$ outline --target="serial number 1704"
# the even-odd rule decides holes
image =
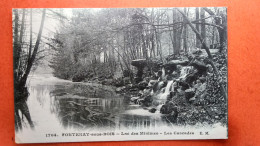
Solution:
[[[53,134],[46,134],[46,137],[57,137],[59,136],[55,133]]]

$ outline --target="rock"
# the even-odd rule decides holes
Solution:
[[[125,87],[125,86],[121,87],[116,88],[116,92],[122,92],[123,89],[124,91]]]
[[[157,105],[158,107],[160,103],[158,101],[154,101],[153,100],[152,105],[157,107]]]
[[[176,78],[178,75],[179,74],[175,71],[173,72],[172,73],[172,77]]]
[[[141,105],[144,103],[144,99],[137,99],[136,104]]]
[[[129,100],[132,102],[136,104],[137,104],[137,100],[141,98],[139,97],[133,97]]]
[[[143,101],[143,105],[148,107],[149,105],[150,107],[153,101],[153,99],[151,95],[149,95],[145,97]]]
[[[185,93],[191,93],[195,92],[195,89],[193,88],[189,88],[191,89],[187,89],[186,88]]]
[[[163,63],[159,60],[149,60],[149,61],[145,59],[138,59],[136,60],[132,60],[131,65],[136,67],[138,71],[137,73],[137,77],[139,77],[140,78],[142,74],[145,67],[148,67],[146,71],[147,72],[151,71],[149,70],[151,69],[156,72],[159,71],[162,64]]]
[[[138,96],[142,96],[144,93],[144,91],[143,90],[139,90],[138,95]]]
[[[186,80],[185,78],[185,82],[189,83],[187,84],[192,84],[193,82],[197,80],[200,74],[199,75],[198,71],[194,71],[193,73],[187,75]]]
[[[196,99],[197,98],[193,97],[188,100],[190,101],[195,101]]]
[[[162,71],[160,69],[157,73],[156,78],[157,76],[157,79],[161,77],[162,75]]]
[[[165,91],[165,87],[161,89],[160,92],[160,93],[164,93]]]
[[[196,55],[201,55],[203,53],[201,49],[198,49],[191,52],[193,53],[191,54]]]
[[[124,87],[131,89],[129,88],[134,88],[133,84],[128,84]]]
[[[165,64],[164,65],[165,70],[167,73],[171,73],[176,70],[177,70],[177,65],[173,63],[167,63]]]
[[[189,60],[173,60],[169,61],[167,64],[166,62],[166,66],[169,65],[169,66],[174,65],[180,65],[185,66],[189,64]]]
[[[162,60],[152,60],[149,65],[151,66],[152,70],[156,72],[160,70],[160,67],[164,64],[160,61]]]
[[[173,60],[179,58],[175,55],[177,54],[171,54],[167,56],[166,59],[168,61]]]
[[[153,92],[156,93],[154,92],[159,91],[167,85],[167,82],[161,81],[160,82],[156,82],[153,87]]]
[[[173,123],[176,123],[177,121],[178,113],[177,109],[175,110],[173,110],[168,116],[167,114],[167,119]]]
[[[122,78],[118,78],[113,81],[115,86],[118,87],[124,86],[124,82]]]
[[[146,96],[150,95],[151,91],[151,89],[144,89],[143,91],[143,95]]]
[[[167,81],[172,80],[176,78],[170,74],[166,76],[166,80],[169,80]]]
[[[154,87],[152,86],[158,82],[159,81],[155,80],[150,80],[148,84],[148,87]]]
[[[160,113],[163,114],[167,114],[167,106],[165,105],[163,105],[160,110]]]
[[[203,84],[206,80],[206,78],[204,77],[200,77],[199,79]]]
[[[146,77],[145,76],[144,81],[146,81],[148,84],[150,80],[150,77]],[[150,75],[151,74],[147,75],[150,76]]]
[[[138,77],[138,76],[134,78],[135,83],[138,83],[142,81],[143,79],[142,80],[142,74],[141,76],[138,72],[137,75],[138,73],[141,77]]]
[[[189,88],[191,89],[186,89],[185,92],[185,98],[190,101],[190,100],[195,94],[195,89],[193,88]]]
[[[147,64],[147,60],[145,59],[139,59],[135,60],[132,60],[131,65],[132,65],[138,68],[142,68],[146,66]]]
[[[196,68],[200,74],[202,74],[206,72],[207,68],[207,66],[205,64],[201,62],[196,60],[197,61],[193,61],[190,65]]]
[[[148,85],[149,84],[145,81],[141,81],[143,82],[138,83],[138,87],[140,90],[144,90]]]
[[[148,108],[147,107],[143,107],[144,110],[148,110]]]
[[[134,91],[138,91],[140,89],[136,88],[133,88],[133,87],[128,90],[132,92]]]
[[[137,73],[135,79],[135,80],[137,83],[141,81],[142,81],[143,71],[144,67],[147,66],[147,62],[146,59],[139,59],[135,60],[132,60],[131,65],[135,66],[137,69]]]
[[[184,90],[185,90],[189,88],[189,84],[184,81],[179,81],[179,86],[181,86],[181,89]]]
[[[173,112],[173,111],[176,112],[177,112],[177,107],[174,103],[170,101],[171,102],[165,102],[167,103],[163,105],[160,110],[160,113],[165,114],[169,114]]]
[[[149,111],[149,112],[154,113],[156,112],[156,109],[155,108],[151,108]]]

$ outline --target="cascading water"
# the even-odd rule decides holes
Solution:
[[[165,75],[165,68],[162,68],[162,73],[161,78],[164,79]]]
[[[158,98],[156,99],[158,99],[160,104],[165,104],[163,103],[167,100],[167,96],[171,93],[170,92],[175,90],[173,89],[177,86],[175,84],[177,83],[173,81],[175,80],[170,80],[167,82],[167,86],[164,88],[164,92],[161,93],[157,95]],[[186,77],[190,72],[190,70],[194,67],[190,66],[185,66],[181,68],[180,76],[179,79],[185,79]],[[162,80],[165,76],[165,70],[166,69],[162,68],[162,73],[161,78]],[[163,81],[162,81],[158,83],[158,88],[160,88],[161,84],[162,86]]]
[[[171,86],[173,82],[173,80],[169,81],[168,82],[164,93],[169,93],[171,88]]]
[[[164,94],[163,92],[160,96],[159,94],[159,99],[166,100],[167,99],[167,95],[170,93],[171,89],[171,85],[173,84],[173,80],[170,81],[169,80],[165,89]]]
[[[179,79],[183,79],[186,78],[186,77],[189,73],[192,68],[192,66],[185,66],[183,67],[182,67]]]
[[[174,87],[172,86],[174,82],[175,81],[172,80],[168,81],[166,88],[165,86],[165,91],[161,94],[159,95],[159,99],[164,100],[168,99],[167,98],[167,97],[171,91],[174,91]],[[179,79],[183,79],[186,78],[186,77],[189,73],[192,68],[192,66],[185,66],[183,67],[182,67]],[[163,75],[165,75],[165,70],[163,67],[162,71],[162,77],[164,77]]]

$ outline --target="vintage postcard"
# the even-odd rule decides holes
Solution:
[[[63,142],[148,140],[210,139],[228,139],[227,68],[227,9],[223,7],[180,7],[178,8],[72,8],[13,9],[12,19],[13,25],[14,85],[15,119],[15,143],[40,143]]]

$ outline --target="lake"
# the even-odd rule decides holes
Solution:
[[[27,102],[31,115],[32,119],[35,124],[35,128],[40,129],[72,129],[83,130],[87,129],[98,130],[96,129],[107,130],[115,129],[119,130],[132,128],[137,129],[154,129],[163,125],[167,125],[167,122],[162,120],[161,115],[158,110],[154,113],[150,113],[149,111],[144,109],[139,105],[131,104],[129,96],[120,95],[115,93],[115,87],[108,86],[92,83],[87,83],[73,82],[56,78],[50,74],[30,75],[28,82],[29,91],[30,95]]]

